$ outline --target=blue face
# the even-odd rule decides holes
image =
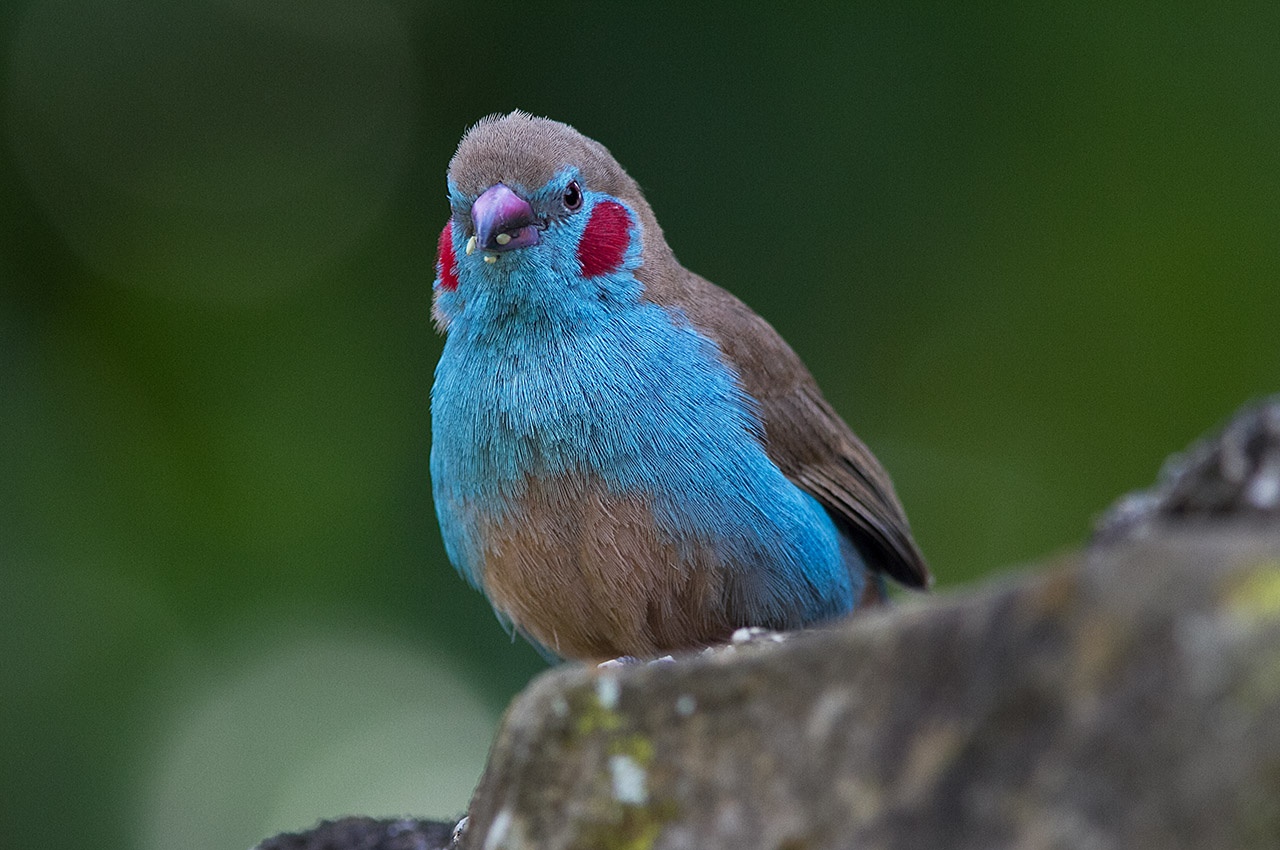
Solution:
[[[473,209],[478,201],[450,185],[450,200],[453,211],[452,239],[459,283],[457,290],[444,291],[436,281],[436,310],[448,322],[450,336],[462,329],[454,323],[460,321],[482,335],[513,322],[523,327],[521,334],[548,330],[551,325],[589,325],[598,320],[600,311],[639,300],[641,288],[633,273],[640,264],[641,238],[636,216],[623,202],[585,186],[577,169],[566,168],[545,185],[530,192],[514,182],[507,187],[524,199],[538,235],[537,243],[515,249],[491,245],[490,250],[474,243]],[[627,211],[623,233],[607,235],[625,244],[616,267],[603,274],[583,276],[579,250],[599,236],[596,225],[588,235],[588,224],[599,221],[594,214],[598,206],[613,205]],[[576,189],[577,203],[568,209],[565,202],[572,186]]]

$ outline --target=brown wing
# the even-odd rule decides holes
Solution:
[[[922,555],[911,536],[909,524],[888,475],[876,458],[827,402],[807,368],[771,325],[730,293],[680,267],[672,258],[674,267],[668,274],[642,275],[655,302],[680,308],[694,325],[719,344],[724,358],[737,372],[745,390],[757,401],[766,432],[766,451],[786,476],[827,508],[849,531],[871,567],[910,587],[926,587],[933,581]]]

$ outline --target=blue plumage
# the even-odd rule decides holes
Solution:
[[[646,257],[646,215],[577,163],[566,162],[532,187],[501,166],[471,190],[451,180],[452,227],[445,235],[436,287],[436,316],[448,335],[432,389],[433,440],[431,466],[435,502],[448,556],[465,578],[488,592],[500,615],[554,654],[578,657],[647,654],[706,643],[744,624],[790,629],[848,612],[868,589],[868,569],[848,527],[785,474],[766,449],[767,429],[759,407],[721,348],[680,306],[657,304],[642,278]],[[496,215],[501,225],[486,245],[474,242]],[[609,267],[599,272],[600,256],[617,256]],[[513,238],[519,250],[502,250]]]

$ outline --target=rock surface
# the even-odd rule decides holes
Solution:
[[[722,649],[669,664],[608,668],[562,667],[539,678],[510,708],[473,801],[461,846],[475,850],[655,848],[814,850],[821,848],[1274,848],[1280,845],[1280,528],[1219,526],[1165,530],[1155,537],[1092,550],[980,592],[853,619],[834,629]]]
[[[455,823],[412,819],[377,819],[365,817],[348,817],[331,821],[323,821],[305,832],[280,834],[258,844],[253,850],[443,850],[451,846]]]
[[[1151,489],[1122,497],[1105,513],[1096,526],[1094,541],[1102,543],[1157,534],[1163,525],[1193,521],[1210,521],[1225,518],[1280,522],[1280,394],[1242,408],[1222,429],[1167,460],[1156,484]]]
[[[1247,408],[1222,430],[1169,461],[1153,489],[1124,498],[1102,518],[1089,549],[969,594],[909,604],[780,641],[769,635],[665,664],[560,668],[539,677],[510,707],[455,845],[460,850],[649,850],[653,848],[812,850],[831,848],[1023,848],[1077,850],[1280,848],[1280,400],[1279,395]],[[355,819],[265,841],[260,850],[433,850],[446,844],[451,823]]]

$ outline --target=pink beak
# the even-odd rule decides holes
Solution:
[[[536,244],[539,240],[539,223],[529,203],[502,183],[497,183],[483,192],[472,205],[471,214],[478,246],[484,251],[503,252]]]

